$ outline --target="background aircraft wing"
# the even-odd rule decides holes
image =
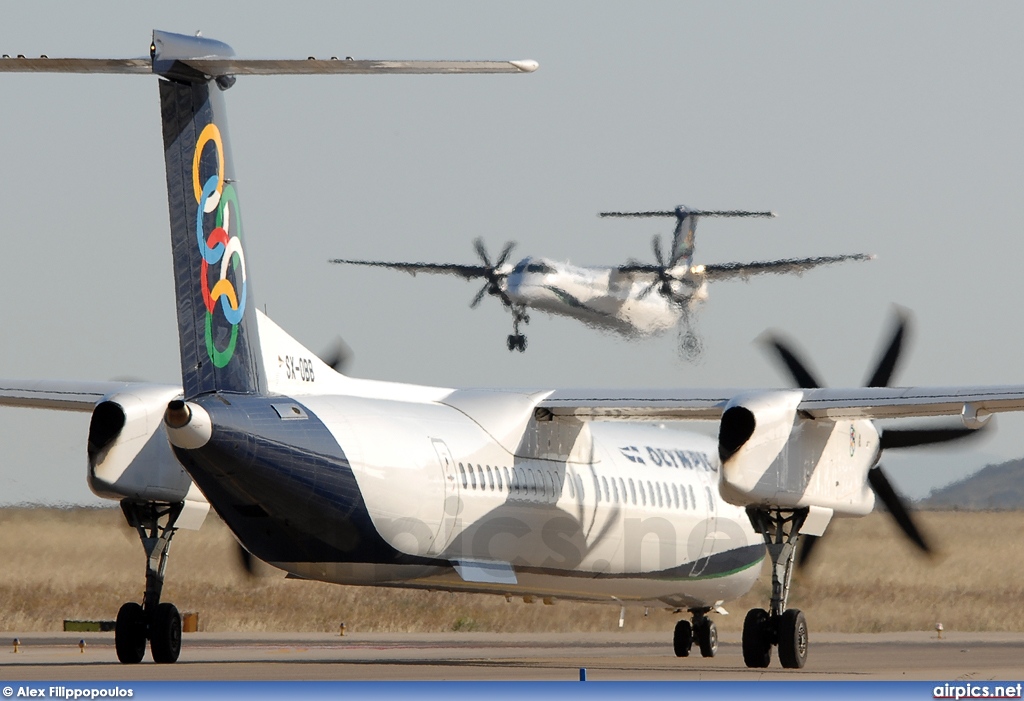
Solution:
[[[155,387],[150,383],[137,383],[114,381],[96,381],[32,380],[14,380],[0,379],[0,406],[36,408],[69,411],[91,412],[96,404],[105,396],[135,386]]]
[[[345,264],[387,268],[399,270],[414,275],[418,273],[447,274],[456,275],[466,279],[483,278],[488,276],[491,268],[479,265],[464,265],[458,264],[410,262],[392,262],[334,259],[328,261],[337,264]]]
[[[983,420],[990,414],[1009,411],[1024,411],[1024,384],[981,387],[941,387],[935,388],[895,387],[785,390],[803,392],[803,398],[798,407],[798,413],[806,418],[829,420],[860,419],[888,419],[961,415],[968,421]],[[537,405],[538,412],[583,419],[660,420],[719,420],[726,405],[733,397],[777,390],[763,389],[607,390],[568,389],[555,391]]]
[[[875,256],[868,254],[851,254],[847,255],[827,256],[742,263],[708,264],[703,266],[706,280],[724,280],[736,278],[745,278],[752,275],[767,274],[798,274],[816,267],[850,261],[863,261],[872,260]]]

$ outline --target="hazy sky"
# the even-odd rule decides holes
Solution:
[[[786,381],[752,341],[767,328],[781,329],[800,342],[832,386],[857,385],[869,371],[895,302],[915,312],[915,340],[897,380],[905,385],[1024,383],[1021,252],[1024,171],[1022,3],[861,2],[857,3],[357,2],[174,2],[151,7],[133,2],[34,2],[5,5],[0,40],[2,53],[59,56],[146,56],[152,29],[205,33],[249,57],[353,56],[359,58],[536,59],[541,70],[520,76],[242,77],[226,96],[247,237],[247,265],[256,303],[315,352],[341,334],[356,352],[354,375],[449,386],[777,386]],[[139,76],[2,75],[0,199],[2,217],[0,377],[180,380],[156,78]],[[650,236],[671,231],[671,222],[599,220],[599,210],[670,208],[678,203],[703,208],[774,209],[777,220],[704,220],[697,230],[698,263],[859,252],[876,253],[878,260],[792,276],[713,285],[699,320],[706,347],[703,363],[689,364],[676,357],[676,335],[631,343],[570,322],[534,313],[525,356],[505,351],[511,320],[494,298],[468,309],[477,287],[458,280],[331,266],[329,257],[475,262],[471,240],[482,235],[493,252],[515,239],[516,251],[593,265],[652,259]],[[97,502],[84,485],[87,414],[0,410],[0,501]],[[992,460],[1024,454],[1024,418],[1003,418],[998,435],[972,448],[884,458],[894,480],[917,497]]]

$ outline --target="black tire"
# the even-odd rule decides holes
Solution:
[[[716,655],[718,648],[718,640],[717,629],[713,621],[704,617],[700,622],[698,622],[694,631],[694,636],[699,646],[702,657],[709,658]]]
[[[510,352],[516,349],[517,345],[517,337],[513,335],[509,335],[507,338],[507,348]]]
[[[519,335],[518,348],[519,352],[525,352],[527,345],[527,340],[525,335]]]
[[[176,662],[180,654],[182,630],[180,614],[174,605],[169,603],[161,603],[157,607],[152,624],[150,645],[153,658],[156,663],[167,664]]]
[[[673,638],[673,646],[674,652],[677,657],[687,657],[689,656],[693,640],[693,633],[691,623],[687,620],[679,620],[675,626]]]
[[[118,659],[122,664],[138,664],[144,657],[146,645],[146,630],[144,613],[141,605],[129,601],[121,606],[116,617],[115,630],[115,646]]]
[[[769,666],[771,659],[770,617],[767,611],[760,609],[751,609],[746,615],[743,626],[742,639],[742,646],[744,662],[748,668],[765,668]]]
[[[808,648],[808,628],[804,614],[799,609],[788,609],[780,616],[778,636],[780,662],[784,668],[793,669],[803,668],[807,660]]]

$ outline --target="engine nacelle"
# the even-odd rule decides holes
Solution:
[[[813,506],[833,510],[836,515],[863,515],[870,512],[874,504],[874,495],[867,482],[867,473],[877,460],[879,448],[878,432],[869,420],[833,421],[798,418],[797,408],[802,398],[801,391],[767,391],[738,396],[731,400],[722,416],[719,437],[719,453],[722,463],[720,491],[725,500],[740,506],[760,506],[793,509]]]
[[[185,501],[186,507],[178,519],[177,526],[183,528],[199,528],[209,508],[209,504],[177,460],[169,443],[163,419],[168,402],[181,394],[180,388],[138,385],[107,396],[94,408],[90,425],[87,449],[88,461],[88,484],[93,492],[103,498],[176,503]]]

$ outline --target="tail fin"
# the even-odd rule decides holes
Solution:
[[[680,205],[673,210],[621,212],[601,212],[598,216],[605,217],[634,218],[665,217],[675,217],[677,221],[669,259],[665,264],[669,267],[684,264],[688,266],[692,261],[695,245],[695,231],[698,218],[703,217],[774,217],[776,213],[769,211],[722,210],[696,210]]]
[[[680,264],[691,265],[695,246],[695,231],[699,214],[683,206],[678,206],[675,211],[677,222],[674,232],[670,256],[668,266],[674,266]]]
[[[154,67],[165,67],[159,82],[183,385],[186,399],[211,391],[261,393],[265,384],[251,284],[247,277],[241,212],[231,157],[222,92],[234,81],[213,79],[186,67],[181,61],[198,58],[225,58],[234,54],[226,44],[206,39],[155,32],[152,48]]]

